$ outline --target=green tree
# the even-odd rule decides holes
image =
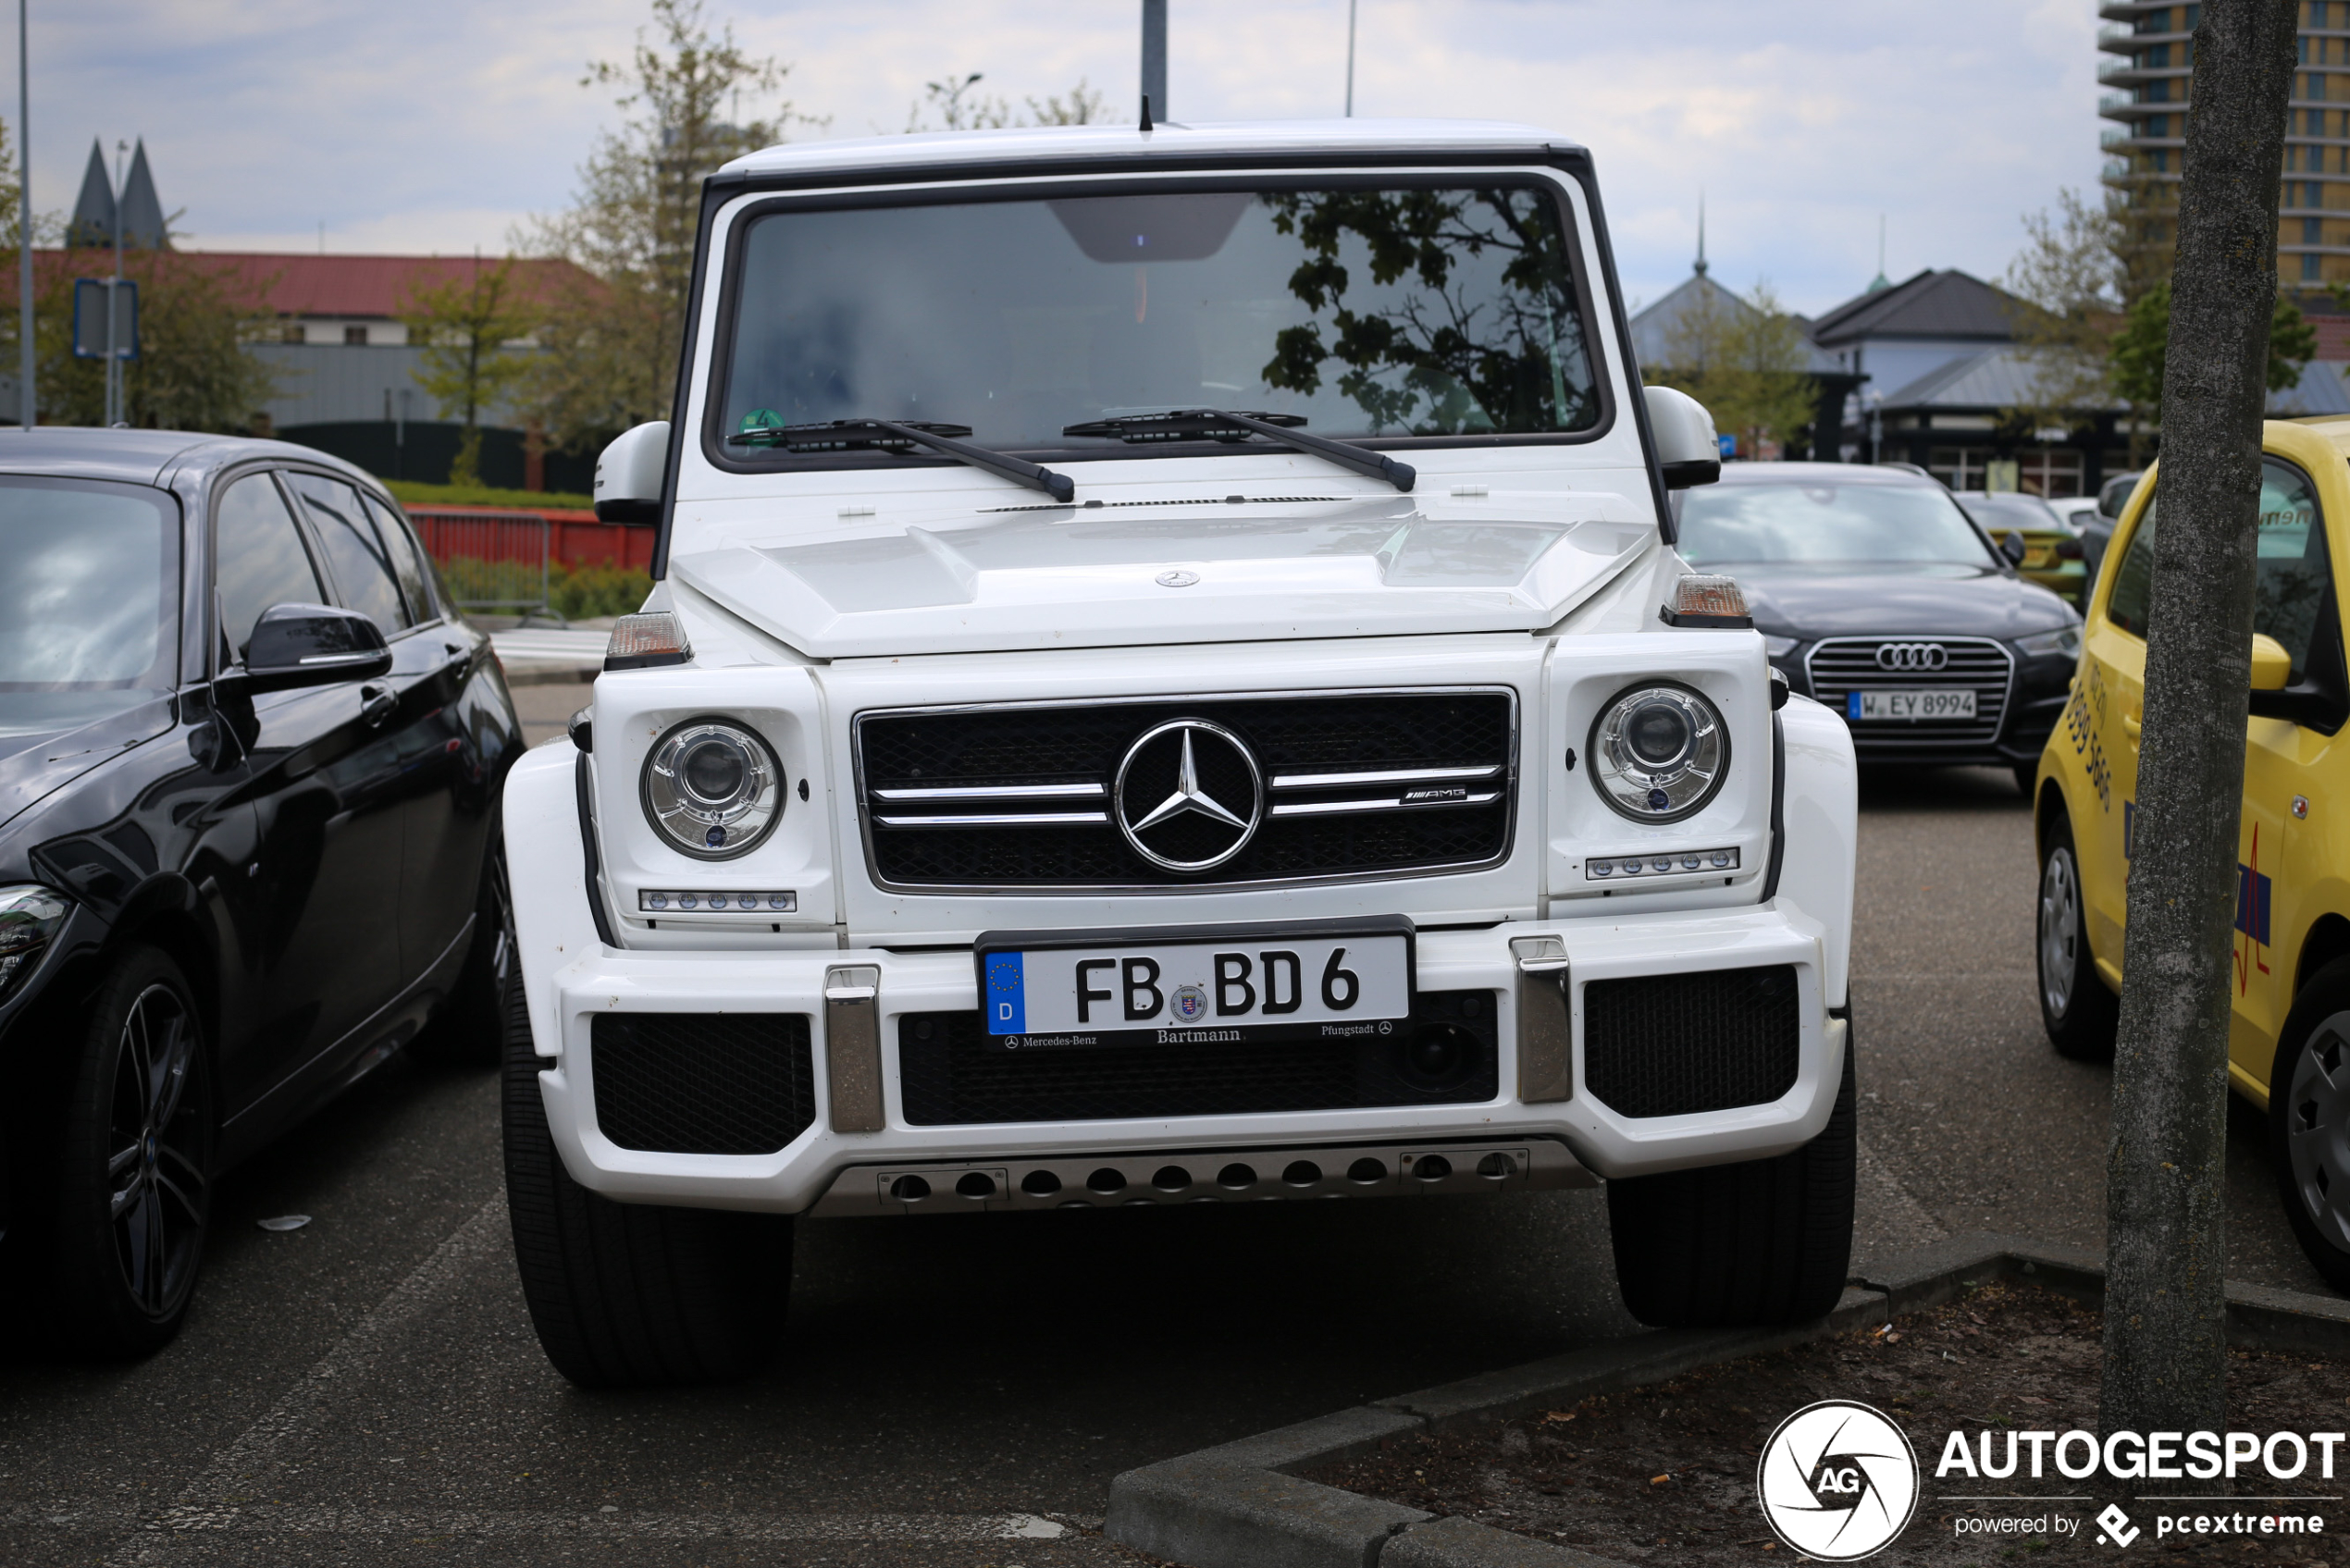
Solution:
[[[2124,228],[2111,204],[2093,204],[2075,190],[2061,190],[2056,212],[2025,215],[2026,244],[2009,267],[2004,284],[2015,302],[2009,312],[2019,353],[2026,365],[2022,400],[2000,413],[2004,424],[2025,430],[2070,426],[2085,414],[2109,406],[2114,395],[2111,350],[2119,324],[2124,275],[2119,253]]]
[[[2167,278],[2151,285],[2129,308],[2110,345],[2110,385],[2113,392],[2130,402],[2134,417],[2142,413],[2147,423],[2158,428],[2163,420],[2163,397],[2171,330],[2171,285]],[[2271,308],[2265,370],[2265,390],[2277,393],[2296,385],[2304,368],[2316,352],[2316,334],[2294,302],[2279,291]]]
[[[1726,290],[1703,286],[1666,335],[1662,364],[1643,367],[1643,380],[1681,389],[1705,405],[1719,429],[1738,436],[1742,451],[1752,455],[1765,440],[1786,445],[1815,420],[1819,389],[1808,371],[1809,354],[1801,331],[1767,281],[1759,281],[1751,293],[1743,299]]]
[[[1059,126],[1101,123],[1107,115],[1107,99],[1081,79],[1066,96],[1026,97],[1024,113],[1014,110],[1006,99],[974,93],[984,74],[972,72],[925,83],[923,101],[909,105],[907,132],[994,129],[1022,126]]]
[[[249,275],[241,265],[164,251],[130,251],[124,255],[123,275],[138,286],[139,357],[126,364],[124,418],[136,427],[224,432],[250,429],[256,414],[278,391],[277,375],[253,348],[277,322],[266,296],[274,278]],[[35,288],[37,404],[43,423],[95,426],[105,418],[104,360],[72,355],[74,268],[52,266]],[[82,278],[112,274],[111,256],[87,252],[89,265],[78,271]],[[14,344],[14,311],[6,338]]]
[[[704,177],[736,156],[783,141],[788,126],[812,122],[784,102],[763,117],[736,121],[729,117],[740,97],[773,100],[790,68],[744,52],[728,27],[712,32],[699,0],[652,0],[652,27],[641,31],[630,60],[590,64],[582,86],[617,88],[622,127],[601,135],[579,170],[579,191],[569,211],[535,221],[521,238],[523,249],[575,262],[588,276],[543,301],[538,353],[525,396],[558,444],[574,451],[588,448],[637,423],[669,417],[675,386]]]
[[[415,284],[402,302],[398,314],[408,328],[411,342],[423,348],[415,380],[446,417],[461,419],[464,428],[450,478],[453,485],[478,485],[482,413],[505,400],[532,369],[528,353],[515,345],[533,332],[540,313],[521,296],[510,256],[486,268],[477,259],[468,277],[436,285]]]

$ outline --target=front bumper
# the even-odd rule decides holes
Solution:
[[[583,1185],[621,1201],[818,1215],[918,1211],[919,1204],[886,1202],[884,1177],[920,1173],[934,1191],[981,1173],[964,1196],[970,1208],[1150,1201],[1238,1195],[1210,1175],[1234,1164],[1261,1167],[1262,1196],[1402,1193],[1429,1188],[1404,1179],[1406,1155],[1442,1153],[1454,1169],[1487,1174],[1439,1188],[1560,1185],[1775,1155],[1804,1144],[1824,1129],[1840,1082],[1846,1026],[1831,1015],[1824,928],[1784,897],[1750,909],[1499,923],[1478,930],[1421,932],[1416,944],[1418,990],[1491,995],[1499,1089],[1481,1101],[1308,1111],[919,1126],[908,1120],[897,1048],[901,1018],[975,1011],[979,999],[969,951],[626,952],[590,943],[547,975],[530,1007],[548,1119],[568,1170]],[[620,1147],[599,1124],[593,1038],[598,1016],[659,1014],[804,1017],[812,1057],[813,1120],[782,1148],[768,1154],[687,1154]],[[1623,1116],[1593,1095],[1585,1080],[1585,990],[1591,982],[1780,966],[1792,977],[1798,1043],[1792,1086],[1767,1102],[1678,1115]],[[1124,1190],[1066,1191],[1105,1166],[1125,1175]],[[1181,1167],[1191,1185],[1144,1190],[1142,1171]],[[1271,1174],[1305,1160],[1321,1167],[1315,1181],[1277,1186]],[[1381,1178],[1347,1182],[1346,1170],[1374,1156],[1388,1167]],[[1036,1168],[1051,1168],[1067,1195],[1025,1183]]]

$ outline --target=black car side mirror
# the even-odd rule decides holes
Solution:
[[[248,644],[240,683],[248,690],[256,693],[380,676],[390,672],[393,659],[378,624],[364,613],[323,605],[290,602],[275,605],[261,614]]]
[[[2020,532],[2011,531],[2003,535],[1999,543],[2000,553],[2011,565],[2020,566],[2026,558],[2027,549]]]

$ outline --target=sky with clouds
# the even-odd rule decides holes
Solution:
[[[1359,0],[1358,114],[1518,118],[1560,131],[1594,150],[1627,293],[1652,300],[1688,274],[1701,190],[1713,277],[1742,290],[1766,278],[1791,308],[1815,313],[1858,291],[1876,270],[1879,214],[1886,219],[1886,269],[1895,279],[1929,265],[1998,276],[2021,241],[2020,216],[2097,178],[2095,3],[2084,0]],[[144,137],[163,202],[197,248],[459,253],[501,250],[518,222],[565,204],[579,159],[615,114],[608,90],[581,85],[588,60],[624,57],[648,14],[644,0],[410,0],[390,6],[312,0],[31,0],[33,201],[43,211],[69,208],[93,140]],[[707,0],[707,11],[753,50],[791,64],[784,96],[826,123],[797,136],[860,136],[901,130],[926,80],[975,71],[1013,104],[1088,81],[1127,114],[1137,95],[1139,0]],[[1179,121],[1337,115],[1344,93],[1347,0],[1170,0],[1169,107]],[[0,90],[0,115],[16,130],[14,95]]]

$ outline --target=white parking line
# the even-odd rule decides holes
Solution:
[[[440,1244],[313,1365],[307,1374],[228,1446],[181,1491],[173,1507],[148,1527],[148,1538],[129,1543],[108,1560],[110,1563],[145,1563],[159,1561],[172,1533],[226,1526],[241,1510],[219,1500],[241,1478],[265,1467],[287,1440],[300,1435],[318,1418],[337,1390],[362,1381],[391,1337],[425,1314],[443,1289],[509,1243],[506,1202],[502,1187]]]
[[[434,1308],[465,1276],[508,1245],[508,1208],[502,1189],[464,1221],[313,1365],[303,1377],[214,1458],[167,1510],[108,1558],[111,1565],[149,1564],[168,1561],[177,1547],[224,1533],[383,1537],[419,1537],[946,1543],[1007,1539],[1058,1539],[1070,1532],[1064,1524],[1035,1514],[837,1514],[598,1512],[418,1509],[365,1509],[269,1502],[252,1499],[243,1485],[320,1425],[338,1394],[365,1381],[394,1338]],[[70,1509],[38,1510],[55,1525],[74,1522]]]

